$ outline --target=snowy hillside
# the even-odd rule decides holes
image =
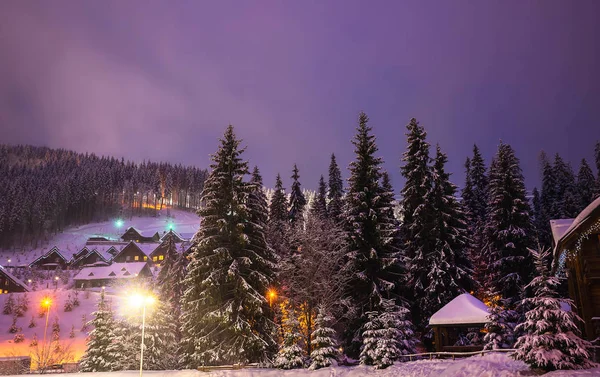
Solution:
[[[186,233],[194,233],[199,229],[200,221],[196,213],[170,209],[170,216],[166,217],[166,210],[162,210],[157,217],[143,217],[123,218],[119,227],[115,226],[115,221],[108,221],[67,228],[66,230],[53,236],[45,243],[35,248],[28,246],[21,248],[6,250],[0,250],[0,264],[7,267],[27,265],[56,246],[65,253],[65,257],[69,258],[73,254],[78,252],[85,245],[88,238],[92,236],[104,236],[111,239],[117,240],[130,225],[148,234],[156,232],[161,234],[172,226],[177,232]]]

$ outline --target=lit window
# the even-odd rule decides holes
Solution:
[[[164,260],[164,256],[162,255],[160,255],[159,258],[159,260],[162,260],[160,261]]]
[[[139,261],[139,256],[135,256],[134,259],[135,261]]]
[[[9,293],[8,290],[4,290],[5,295],[6,294]]]
[[[143,257],[145,262],[146,261],[148,260],[148,257],[146,256]]]
[[[155,263],[157,261],[157,257],[155,256],[152,258]]]
[[[9,281],[7,280],[5,280],[5,285],[8,286],[9,285]]]

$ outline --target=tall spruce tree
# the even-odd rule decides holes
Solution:
[[[493,290],[498,293],[509,309],[514,309],[520,299],[522,288],[529,283],[533,274],[533,261],[528,248],[532,243],[532,224],[530,214],[530,208],[526,195],[524,180],[518,159],[510,145],[501,143],[490,167],[488,214],[486,228],[487,253],[489,257],[489,276]]]
[[[532,193],[532,211],[534,227],[536,232],[536,237],[540,243],[539,236],[540,238],[540,230],[544,228],[545,224],[543,224],[544,219],[542,211],[541,199],[539,191],[535,186]]]
[[[572,300],[561,298],[557,291],[560,284],[559,278],[550,274],[546,261],[549,257],[550,251],[547,249],[538,251],[530,250],[535,257],[537,275],[529,285],[534,294],[532,298],[525,299],[527,305],[532,308],[526,313],[526,320],[517,326],[516,330],[525,333],[517,341],[515,345],[516,351],[513,356],[516,360],[522,360],[535,368],[539,368],[549,371],[559,369],[584,369],[593,367],[594,363],[590,359],[591,343],[581,338],[581,333],[576,323],[582,320],[572,311],[563,309],[561,303],[565,302],[573,306]]]
[[[429,272],[427,276],[427,285],[425,291],[425,296],[416,298],[423,316],[427,318],[465,290],[470,291],[474,284],[472,277],[472,266],[465,252],[467,245],[467,231],[464,213],[456,197],[456,186],[449,181],[450,174],[445,171],[445,166],[447,158],[438,145],[436,149],[436,154],[432,171],[433,184],[431,198],[435,213],[434,225],[430,235],[436,242],[434,250],[426,257],[429,263]]]
[[[343,200],[344,191],[343,186],[343,181],[341,176],[341,172],[337,164],[335,155],[332,153],[329,168],[329,179],[328,184],[329,188],[328,195],[329,202],[327,208],[328,215],[334,222],[338,223],[342,222]]]
[[[552,219],[556,219],[560,218],[559,201],[557,190],[557,182],[554,169],[546,154],[542,151],[540,155],[540,164],[542,172],[542,187],[540,196],[541,208],[541,216],[538,222],[541,226],[537,230],[539,240],[542,245],[548,247],[552,246],[552,236],[549,221]]]
[[[91,332],[88,338],[85,353],[80,361],[80,370],[83,372],[103,372],[112,370],[120,355],[115,354],[110,351],[110,346],[114,339],[114,324],[113,315],[105,298],[104,290],[102,290],[100,296],[97,309],[93,314],[94,317],[90,323],[94,328]]]
[[[328,218],[326,198],[327,192],[327,187],[323,176],[321,175],[319,182],[317,194],[312,203],[310,211],[311,215],[315,215],[324,218]]]
[[[463,207],[466,215],[468,236],[470,240],[468,244],[467,253],[473,266],[473,278],[476,284],[474,289],[481,298],[483,296],[482,292],[486,289],[485,284],[486,265],[483,253],[484,247],[484,232],[487,206],[488,184],[488,179],[484,160],[477,145],[473,145],[473,155],[469,162],[467,173],[465,188],[466,192],[463,190]]]
[[[432,310],[427,307],[426,294],[425,290],[429,287],[430,258],[437,245],[435,237],[431,237],[433,230],[436,216],[432,198],[433,188],[432,172],[430,166],[429,145],[426,141],[426,130],[413,118],[407,126],[407,149],[403,154],[403,164],[401,171],[406,181],[402,193],[402,221],[401,234],[404,245],[404,251],[408,260],[408,272],[409,280],[407,286],[412,288],[413,307],[412,312],[415,325],[420,329],[424,329],[428,317],[427,313]]]
[[[353,273],[348,286],[348,293],[354,305],[353,315],[346,327],[345,339],[347,344],[346,351],[352,356],[357,356],[360,346],[361,329],[366,319],[366,313],[377,307],[382,299],[388,296],[394,289],[400,278],[398,269],[399,255],[392,242],[393,234],[389,234],[389,225],[382,223],[389,211],[389,203],[382,199],[382,188],[380,184],[382,159],[376,156],[377,148],[375,139],[366,114],[362,111],[359,115],[359,124],[353,141],[356,157],[350,164],[349,186],[346,200],[345,222],[349,246],[347,256],[348,263],[347,268]]]
[[[594,189],[595,182],[595,178],[591,168],[585,159],[582,159],[579,171],[577,177],[578,205],[577,211],[580,212],[592,202],[595,198],[595,187]]]
[[[300,222],[303,220],[304,210],[307,203],[306,199],[302,191],[301,186],[299,179],[299,171],[296,164],[294,164],[293,173],[291,177],[292,179],[292,183],[290,197],[289,202],[290,206],[288,214],[289,220],[292,225],[295,225],[299,220]]]
[[[258,231],[252,223],[254,214],[249,205],[250,197],[255,191],[256,185],[243,180],[248,173],[248,163],[240,158],[244,150],[239,147],[240,142],[235,136],[233,127],[229,126],[220,142],[219,150],[212,157],[212,170],[204,186],[202,202],[206,204],[197,211],[203,221],[196,236],[197,244],[193,250],[184,283],[187,287],[182,300],[183,344],[183,362],[187,366],[259,362],[268,360],[273,343],[271,322],[264,320],[267,301],[265,297],[271,274],[270,267],[257,252],[259,246],[253,243],[258,237],[254,232]]]
[[[557,218],[573,218],[577,216],[578,203],[574,172],[570,164],[565,163],[558,153],[556,154],[553,169],[557,184],[558,216]]]
[[[267,236],[268,242],[275,252],[278,257],[283,257],[287,252],[287,247],[286,236],[288,225],[288,202],[280,175],[277,173],[274,192],[269,205],[269,216],[267,230]]]

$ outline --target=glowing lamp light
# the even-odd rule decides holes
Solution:
[[[167,226],[168,230],[170,231],[174,230],[175,227],[173,223],[169,223]]]
[[[47,307],[51,306],[52,302],[53,301],[49,298],[44,298],[41,303],[43,305],[41,306]]]
[[[276,299],[277,295],[276,291],[273,289],[269,289],[267,293],[267,297],[269,301],[269,306],[272,306],[273,300]]]
[[[57,277],[56,275],[55,280],[58,281],[59,279],[58,275]]]
[[[120,228],[124,225],[124,221],[121,219],[117,219],[116,221],[115,219],[114,225],[115,223],[115,227]]]
[[[155,301],[155,299],[152,295],[145,296],[141,294],[134,294],[129,297],[129,304],[134,307],[139,308],[143,306],[149,305],[153,305]]]

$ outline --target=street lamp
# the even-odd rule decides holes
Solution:
[[[57,289],[58,282],[59,278],[58,276],[55,276],[55,289]]]
[[[121,228],[123,226],[124,222],[122,219],[116,219],[114,223],[116,228]]]
[[[273,289],[269,289],[267,293],[267,295],[269,302],[269,306],[272,307],[273,300],[277,297],[277,294],[275,290]]]
[[[46,317],[44,332],[43,342],[42,355],[43,368],[45,368],[46,359],[44,357],[44,351],[46,348],[46,342],[47,330],[49,318],[49,312],[52,302],[52,301],[50,297],[46,297],[42,299],[41,304],[42,307],[46,307],[47,310]],[[49,349],[48,347],[48,351],[49,353]]]
[[[141,336],[140,367],[139,372],[140,377],[142,377],[143,367],[144,338],[145,330],[145,325],[146,307],[154,304],[156,300],[151,294],[140,294],[138,293],[131,296],[129,301],[132,306],[138,309],[141,307],[142,309],[142,332]]]

